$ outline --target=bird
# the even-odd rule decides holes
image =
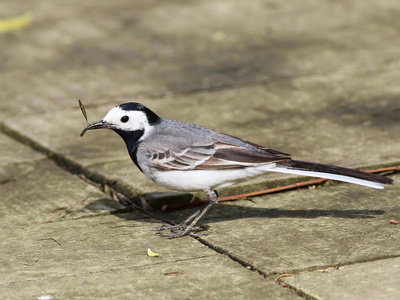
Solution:
[[[110,129],[117,133],[124,141],[131,159],[141,172],[155,183],[172,190],[189,192],[204,191],[208,198],[207,204],[201,209],[191,215],[181,223],[176,225],[165,225],[155,228],[157,234],[164,237],[175,238],[187,235],[200,236],[205,233],[197,233],[199,229],[196,224],[212,206],[218,202],[217,190],[270,172],[277,172],[329,179],[351,183],[378,189],[382,189],[386,185],[394,182],[390,178],[357,170],[331,165],[302,161],[292,159],[290,154],[274,150],[234,136],[215,131],[204,127],[186,122],[164,119],[141,103],[133,102],[127,102],[114,107],[100,121],[89,124],[82,130],[81,137],[89,130],[102,129]]]

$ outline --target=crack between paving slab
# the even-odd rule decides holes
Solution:
[[[230,252],[224,249],[214,245],[206,240],[200,237],[192,237],[204,245],[213,250],[219,253],[227,256],[244,267],[249,270],[254,271],[267,278],[268,274],[258,269],[253,265],[251,263],[247,262]]]
[[[3,185],[11,182],[15,182],[17,180],[14,178],[10,178],[8,179],[7,179],[0,181],[0,185]]]
[[[285,286],[281,285],[281,281],[278,282],[274,280],[276,277],[276,273],[274,273],[275,277],[271,277],[271,274],[266,273],[261,270],[248,262],[245,261],[239,257],[230,252],[226,251],[220,247],[216,246],[211,243],[200,237],[192,237],[194,238],[204,245],[217,252],[223,255],[227,256],[235,262],[238,263],[250,271],[255,272],[262,276],[269,281],[273,281],[280,286],[285,289],[286,288],[290,289],[293,293],[300,297],[311,300],[317,300],[317,299],[285,283]]]
[[[298,296],[307,300],[318,300],[320,299],[316,298],[305,292],[300,289],[293,287],[295,286],[290,285],[285,282],[280,283],[276,282],[283,288],[288,289]]]
[[[299,275],[303,273],[313,272],[330,268],[338,268],[353,265],[382,260],[400,257],[400,254],[394,255],[385,255],[376,257],[369,259],[362,259],[354,261],[343,262],[335,264],[327,265],[313,266],[305,268],[294,269],[288,270],[284,270],[280,272],[271,272],[267,273],[261,270],[254,265],[244,260],[238,256],[201,238],[202,237],[192,237],[194,238],[204,245],[217,252],[223,255],[227,256],[234,261],[238,263],[244,267],[248,270],[255,272],[267,279],[272,280],[276,283],[284,288],[287,288],[294,292],[297,295],[306,299],[315,300],[318,299],[297,288],[285,282],[279,277],[283,274],[290,276],[295,275]]]
[[[329,271],[325,271],[326,269],[333,268],[337,270],[341,270],[339,268],[353,265],[382,260],[400,257],[400,255],[388,255],[386,256],[382,256],[367,260],[361,260],[353,262],[342,263],[334,265],[328,266],[312,267],[302,271],[293,271],[281,273],[280,275],[276,276],[275,282],[285,288],[289,289],[301,297],[312,300],[316,300],[318,299],[301,290],[301,288],[296,288],[295,286],[285,282],[284,277],[289,277],[303,274],[304,273],[316,272],[329,273]]]
[[[120,192],[131,197],[134,192],[138,193],[139,195],[139,191],[132,191],[132,188],[123,183],[119,181],[108,178],[100,173],[90,171],[85,168],[80,164],[68,158],[61,154],[52,151],[47,148],[39,143],[28,137],[12,129],[3,123],[0,123],[0,131],[15,140],[30,147],[34,150],[44,154],[58,166],[64,170],[72,174],[79,175],[83,175],[91,180],[96,183],[99,183],[102,187],[107,186],[111,187]]]
[[[157,220],[167,223],[172,224],[170,221],[160,218],[144,208],[144,207],[147,202],[143,203],[144,198],[141,191],[133,189],[132,187],[118,180],[113,180],[112,178],[108,178],[100,173],[90,171],[82,166],[81,164],[77,163],[61,154],[53,152],[32,139],[7,126],[2,122],[0,122],[0,131],[15,140],[21,143],[29,146],[33,149],[44,154],[58,166],[65,171],[78,176],[82,180],[96,187],[106,195],[108,190],[112,194],[107,196],[125,205],[127,210],[132,209],[140,211],[145,214],[150,216]],[[137,204],[131,199],[138,198],[141,203]]]

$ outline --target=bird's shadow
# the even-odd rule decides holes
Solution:
[[[237,205],[230,203],[229,205],[223,204],[216,205],[211,208],[200,222],[203,224],[219,222],[226,220],[253,218],[310,218],[308,219],[323,217],[343,218],[352,219],[359,219],[372,218],[384,214],[385,210],[361,209],[288,209],[272,208],[248,207]],[[126,220],[134,220],[153,223],[161,222],[155,218],[149,217],[138,216],[138,211],[123,206],[119,204],[117,210],[116,201],[109,200],[109,204],[113,208],[108,209],[113,215]],[[169,220],[179,223],[201,207],[196,207],[166,212],[159,210],[154,210],[151,213],[163,220]],[[87,209],[100,206],[104,209],[105,203],[104,199],[100,199],[92,202],[87,205]]]

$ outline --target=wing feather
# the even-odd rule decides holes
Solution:
[[[213,138],[210,143],[190,145],[185,148],[174,151],[168,149],[164,150],[158,150],[158,152],[152,154],[152,161],[155,167],[160,170],[205,170],[228,169],[233,169],[242,168],[254,165],[267,163],[287,161],[291,160],[289,154],[284,153],[269,149],[252,143],[248,143],[249,147],[238,145],[224,141],[218,140]]]

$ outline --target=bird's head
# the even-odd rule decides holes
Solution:
[[[160,122],[161,118],[152,111],[140,103],[131,102],[119,105],[111,109],[102,120],[88,125],[84,129],[81,134],[82,137],[87,130],[102,129],[111,129],[117,132],[127,143],[127,139],[132,138],[141,141],[149,134],[150,134],[156,124]]]

